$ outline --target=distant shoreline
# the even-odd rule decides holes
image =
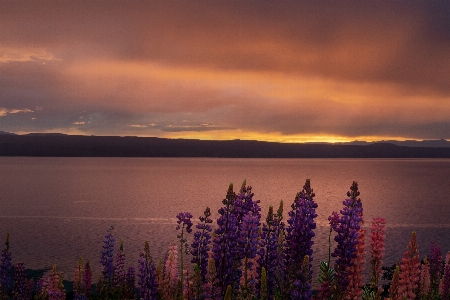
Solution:
[[[294,144],[245,140],[216,140],[212,141],[187,139],[170,139],[150,137],[87,136],[56,134],[36,134],[20,135],[0,134],[0,156],[68,157],[208,157],[231,158],[450,158],[450,142],[443,140],[434,141],[438,145],[446,145],[441,147],[413,147],[396,145],[390,142],[378,142],[374,143],[354,142],[363,144],[336,144],[318,143]]]

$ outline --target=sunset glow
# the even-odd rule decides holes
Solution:
[[[367,1],[363,2],[258,1],[222,2],[197,1],[193,2],[166,1],[118,2],[111,3],[82,1],[72,2],[6,2],[1,3],[0,32],[3,38],[0,48],[0,130],[22,134],[32,132],[56,132],[87,135],[121,135],[205,139],[241,139],[286,142],[330,142],[398,140],[450,139],[450,24],[450,5],[447,1],[418,2]]]

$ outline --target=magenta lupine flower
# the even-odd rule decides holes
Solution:
[[[385,226],[386,222],[384,218],[373,218],[371,226],[370,245],[370,251],[371,259],[370,257],[371,269],[371,285],[372,291],[377,292],[378,288],[378,284],[381,276],[383,260],[385,252],[385,241],[386,233],[385,235],[386,228]]]
[[[356,246],[356,257],[352,261],[352,265],[347,268],[350,274],[349,278],[350,282],[345,293],[346,294],[345,299],[361,299],[363,293],[362,286],[364,286],[364,273],[363,275],[365,264],[365,230],[361,229],[359,231],[358,242]]]
[[[358,197],[360,193],[358,190],[358,184],[354,181],[347,195],[349,198],[343,201],[344,208],[340,212],[340,217],[333,211],[333,215],[329,218],[331,226],[336,233],[334,240],[338,243],[331,256],[336,257],[335,270],[336,289],[335,293],[335,297],[341,298],[348,286],[350,281],[350,275],[348,267],[352,265],[352,261],[356,256],[356,246],[358,242],[359,233],[363,210],[361,201]]]
[[[408,245],[408,250],[404,252],[404,253],[400,267],[401,271],[399,275],[399,282],[398,293],[400,297],[406,297],[406,299],[415,299],[417,295],[418,284],[420,279],[420,268],[419,252],[416,237],[416,233],[413,231],[411,239]]]
[[[33,287],[33,285],[28,281],[26,277],[25,270],[23,262],[19,262],[14,268],[14,285],[12,295],[12,299],[15,300],[26,300],[31,299],[31,294]]]
[[[153,260],[150,254],[148,241],[145,242],[144,251],[140,252],[140,257],[138,262],[139,266],[139,275],[138,273],[139,280],[138,282],[140,294],[139,297],[144,300],[157,300],[157,288],[158,286],[156,280],[156,270],[154,265]]]
[[[92,286],[92,273],[89,262],[88,260],[85,265],[85,267],[83,275],[83,284],[86,290],[86,297],[89,298],[90,294],[91,296]]]
[[[0,269],[0,296],[7,297],[12,285],[12,272],[13,268],[12,261],[12,256],[9,245],[9,233],[7,233],[5,245],[6,245],[5,249],[3,250],[1,254]]]
[[[450,300],[450,252],[447,252],[445,260],[444,275],[441,281],[440,287],[440,291],[441,299],[444,300]]]
[[[62,283],[62,273],[58,273],[56,269],[56,265],[53,265],[52,269],[47,277],[48,283],[46,292],[49,298],[47,299],[52,300],[62,300],[66,298],[66,293],[64,287]]]
[[[427,299],[431,296],[430,293],[431,292],[430,287],[430,266],[428,261],[426,257],[423,259],[423,263],[421,266],[420,278],[419,287],[419,296],[425,299]]]
[[[433,241],[430,245],[429,256],[428,258],[430,267],[430,285],[433,295],[437,295],[438,291],[438,289],[442,273],[443,265],[442,253],[440,247],[436,244]]]

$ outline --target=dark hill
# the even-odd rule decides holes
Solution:
[[[219,157],[242,158],[450,158],[450,148],[413,147],[399,146],[388,143],[379,143],[364,145],[318,144],[291,144],[242,140],[220,141],[206,141],[202,140],[131,137],[103,136],[76,136],[57,134],[31,134],[27,135],[0,135],[0,156],[37,156],[60,157]]]

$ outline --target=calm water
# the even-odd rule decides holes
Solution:
[[[372,217],[386,217],[388,226],[385,265],[391,264],[398,260],[406,249],[412,230],[417,232],[421,256],[427,254],[430,242],[434,241],[443,248],[444,253],[450,250],[450,160],[344,159],[250,159],[166,158],[18,158],[0,157],[0,232],[2,245],[5,234],[10,231],[13,262],[24,261],[26,267],[36,269],[49,268],[56,263],[59,270],[65,272],[65,279],[71,280],[79,256],[90,261],[96,275],[100,269],[99,260],[103,236],[109,225],[114,224],[117,241],[123,239],[128,265],[137,265],[138,255],[147,239],[150,244],[154,258],[162,257],[168,243],[176,239],[175,217],[178,212],[189,211],[196,217],[201,215],[206,206],[210,206],[215,218],[230,182],[239,187],[244,179],[252,186],[256,199],[260,199],[264,217],[270,204],[278,207],[279,200],[283,198],[285,205],[285,218],[296,193],[301,190],[306,178],[310,178],[319,205],[315,243],[315,263],[325,259],[327,254],[328,216],[342,207],[342,202],[353,180],[358,180],[367,227]]]

